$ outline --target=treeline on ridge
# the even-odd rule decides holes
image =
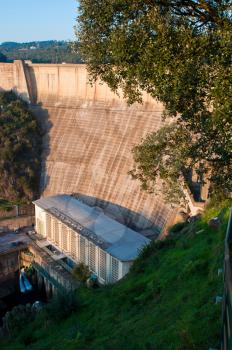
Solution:
[[[72,52],[71,46],[69,42],[65,41],[61,41],[49,40],[50,41],[32,42],[25,43],[9,42],[5,42],[0,45],[0,62],[11,62],[15,60],[30,60],[34,63],[82,63],[81,58],[77,54]]]

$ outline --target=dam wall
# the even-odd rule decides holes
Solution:
[[[0,89],[8,90],[13,89],[26,100],[30,102],[33,110],[40,120],[45,132],[43,143],[43,160],[41,182],[41,195],[46,196],[61,193],[74,194],[81,200],[90,205],[99,206],[108,215],[148,236],[160,233],[173,219],[175,215],[175,210],[163,202],[162,196],[156,196],[141,191],[139,182],[131,179],[127,172],[133,167],[133,162],[131,150],[137,144],[149,133],[158,130],[163,124],[162,118],[163,106],[144,92],[142,104],[134,104],[129,107],[120,92],[118,96],[112,92],[107,85],[99,81],[90,86],[86,65],[66,64],[33,64],[29,62],[16,61],[12,63],[0,63]]]

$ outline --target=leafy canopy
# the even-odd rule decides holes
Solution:
[[[41,133],[37,121],[28,108],[27,104],[20,99],[12,92],[0,92],[0,197],[7,199],[5,200],[26,202],[30,201],[37,193],[39,184],[40,164],[41,140]]]
[[[141,180],[144,188],[154,190],[157,181],[161,179],[171,198],[179,199],[183,194],[180,179],[193,168],[202,175],[205,180],[211,180],[213,192],[218,190],[227,192],[231,190],[231,153],[232,147],[231,120],[232,98],[231,49],[232,45],[231,20],[231,1],[148,0],[142,1],[128,0],[80,0],[76,29],[77,40],[74,47],[82,56],[94,81],[99,77],[115,91],[121,88],[128,102],[142,101],[141,91],[146,91],[164,103],[165,109],[165,118],[170,117],[172,124],[147,137],[134,150],[135,167],[132,171],[133,176]]]

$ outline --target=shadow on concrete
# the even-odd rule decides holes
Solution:
[[[36,78],[34,71],[29,65],[26,65],[25,69],[24,69],[26,81],[27,83],[29,97],[32,104],[36,104],[37,102],[38,92]]]
[[[132,210],[111,202],[91,196],[86,195],[82,193],[74,193],[71,195],[86,204],[92,207],[97,207],[101,209],[103,213],[115,220],[128,227],[140,233],[149,238],[155,238],[160,234],[161,228],[156,225],[150,220],[140,213],[132,211]]]
[[[47,109],[43,108],[43,105],[40,103],[36,104],[31,104],[30,107],[38,122],[40,126],[42,133],[42,145],[41,164],[40,183],[39,190],[40,194],[44,192],[44,189],[48,186],[49,180],[49,178],[47,170],[47,159],[50,153],[50,134],[49,132],[52,127],[52,124],[49,118],[49,114]]]

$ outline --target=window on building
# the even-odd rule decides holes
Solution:
[[[62,224],[61,227],[61,246],[64,251],[67,251],[68,249],[68,227],[66,225]]]
[[[91,271],[96,272],[96,248],[94,244],[90,242],[89,243],[89,267]]]
[[[54,240],[57,246],[58,245],[59,247],[60,241],[59,226],[58,220],[54,218],[52,220],[52,224],[53,230]]]
[[[111,260],[111,270],[112,282],[116,282],[118,280],[119,276],[119,261],[115,258],[112,257]]]
[[[70,243],[71,247],[71,255],[75,260],[77,257],[77,238],[76,233],[72,230],[70,230],[70,241],[71,245]]]
[[[100,249],[99,250],[99,274],[100,278],[102,278],[105,282],[106,280],[106,253]]]
[[[85,249],[85,238],[81,236],[80,235],[79,250],[79,256],[80,262],[86,263],[85,262],[85,258],[86,254]]]

